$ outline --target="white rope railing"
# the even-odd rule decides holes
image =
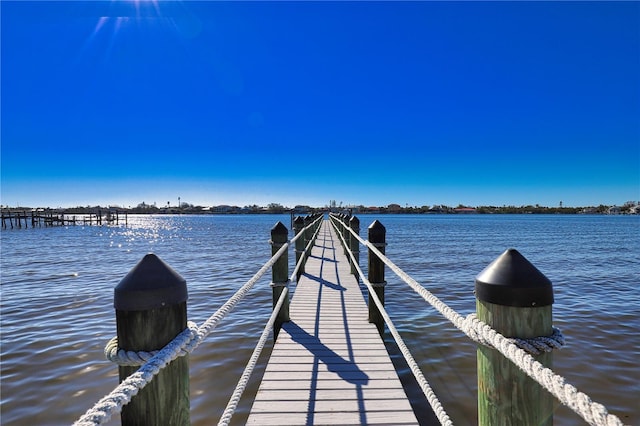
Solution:
[[[374,302],[383,318],[411,371],[433,410],[434,413],[442,425],[448,426],[452,426],[453,424],[433,390],[424,376],[418,365],[400,335],[373,288],[372,284],[365,277],[351,250],[347,250],[353,264],[366,287],[368,288],[370,297]],[[339,236],[346,247],[346,242],[343,236],[338,232]]]
[[[269,319],[251,356],[222,415],[218,425],[223,426],[228,425],[236,409],[242,395],[254,370],[260,355],[266,343],[268,337],[273,327],[279,312],[288,294],[288,289],[285,287],[281,293]]]
[[[167,365],[179,356],[183,355],[188,347],[196,338],[198,331],[194,323],[189,323],[187,328],[162,349],[158,351],[142,366],[138,370],[123,381],[109,394],[101,399],[78,420],[73,424],[79,426],[98,425],[102,424],[110,419],[112,415],[119,413],[126,404],[143,388]]]
[[[303,254],[300,258],[296,264],[292,273],[290,276],[289,280],[292,281],[297,277],[298,272],[307,259]],[[318,234],[320,230],[320,225],[316,229],[314,234],[310,240],[307,244],[304,250],[304,254],[309,253],[311,248],[314,244]],[[305,233],[306,228],[304,228],[289,242],[292,243]],[[321,215],[318,219],[308,226],[314,226],[319,221],[323,219]]]
[[[286,286],[281,293],[269,319],[253,352],[247,364],[225,409],[218,424],[220,426],[227,426],[236,410],[241,397],[255,368],[259,357],[266,343],[267,339],[285,300],[288,296],[288,289]],[[315,226],[322,216],[307,227],[301,230],[294,238],[289,241],[290,245],[303,235],[307,228]],[[291,282],[295,277],[298,270],[305,261],[305,257],[301,257],[298,261],[289,279]],[[307,245],[306,250],[311,248],[321,227],[318,227]]]
[[[487,324],[477,319],[476,314],[470,314],[466,317],[463,317],[418,283],[377,249],[374,244],[363,239],[347,226],[346,229],[388,266],[393,272],[454,325],[474,341],[492,346],[552,394],[562,403],[570,408],[591,425],[614,426],[623,426],[622,421],[616,416],[608,412],[605,406],[591,400],[589,396],[579,391],[573,386],[565,382],[564,378],[534,359],[532,355],[516,345],[515,339],[507,338],[493,329]],[[558,334],[554,329],[554,335]]]
[[[100,425],[107,421],[114,415],[122,411],[122,407],[130,402],[132,398],[143,388],[167,365],[179,356],[183,356],[193,351],[235,307],[247,294],[255,284],[275,263],[303,233],[307,229],[315,225],[323,217],[320,217],[289,241],[283,244],[277,252],[238,290],[224,304],[199,327],[194,322],[188,322],[187,328],[160,350],[148,352],[135,352],[118,349],[117,336],[110,340],[105,347],[105,356],[111,361],[120,365],[137,366],[143,364],[137,371],[124,380],[110,393],[101,399],[73,424],[77,426]]]

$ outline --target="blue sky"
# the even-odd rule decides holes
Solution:
[[[330,201],[368,205],[505,205],[537,204],[575,206],[617,204],[640,199],[640,2],[309,2],[1,1],[1,203],[5,205],[58,206],[158,203],[182,201],[202,205],[267,203],[325,205]]]

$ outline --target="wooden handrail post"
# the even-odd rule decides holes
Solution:
[[[478,318],[506,337],[529,338],[552,335],[552,314],[553,292],[551,281],[514,249],[509,249],[490,264],[476,277],[475,285]],[[479,426],[498,425],[544,425],[551,426],[553,422],[553,396],[495,349],[479,345],[477,351],[478,391],[478,422]],[[535,358],[549,369],[552,365],[552,353],[548,352]]]
[[[384,306],[384,292],[386,283],[385,278],[384,263],[370,248],[368,251],[368,279],[374,289],[376,294]],[[386,240],[386,229],[377,219],[368,227],[368,240],[383,254],[385,254]],[[368,304],[369,312],[369,323],[375,323],[381,336],[384,331],[384,320],[376,305],[371,299],[371,294],[369,294],[369,300]]]
[[[303,236],[302,236],[295,241],[295,246],[296,266],[303,255],[305,246],[305,242]],[[303,230],[304,226],[304,220],[302,216],[297,216],[293,222],[294,230],[296,236]],[[298,271],[296,278],[297,280],[304,273],[304,269],[305,261],[303,260]]]
[[[355,264],[351,261],[351,273],[355,275],[358,280],[356,265],[359,265],[359,242],[357,238],[353,234],[349,233],[349,247],[354,256]],[[359,235],[360,231],[360,221],[356,216],[352,216],[349,222],[349,225],[352,231]]]
[[[151,351],[161,349],[187,327],[187,287],[184,279],[155,255],[148,253],[121,281],[114,289],[114,302],[119,349],[131,351]],[[121,411],[121,425],[190,425],[189,400],[189,361],[187,355],[176,359],[159,372]],[[119,377],[121,382],[140,367],[119,366]]]
[[[318,221],[316,224],[314,231],[314,236],[315,234],[317,239],[317,232],[320,228],[322,226],[323,222],[322,220],[318,220]],[[323,216],[322,213],[316,213],[314,216],[314,220],[316,220],[322,217]]]
[[[309,257],[310,253],[310,248],[308,252],[306,248],[313,238],[314,232],[314,230],[310,227],[308,228],[307,228],[304,235],[305,253],[304,252],[305,262],[308,257]],[[307,227],[313,223],[313,217],[309,215],[308,215],[304,217],[304,226]]]
[[[350,215],[348,214],[344,214],[343,217],[342,226],[341,226],[343,238],[345,242],[344,247],[344,253],[348,258],[348,251],[350,247],[350,234],[348,230]]]
[[[275,307],[284,289],[288,287],[289,282],[288,271],[288,250],[272,265],[272,281],[273,307]],[[271,230],[271,236],[272,256],[276,254],[280,249],[288,240],[288,229],[279,221]],[[274,326],[274,339],[276,339],[282,324],[289,321],[289,297],[287,296],[277,316]]]
[[[338,216],[338,220],[337,224],[338,224],[337,230],[340,236],[344,237],[344,215],[343,213],[339,213]],[[344,250],[344,245],[342,242],[342,240],[340,240],[340,243],[343,247]],[[346,253],[346,250],[343,252]]]

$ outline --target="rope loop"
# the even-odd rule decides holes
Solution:
[[[522,349],[531,355],[535,356],[561,348],[565,343],[565,339],[560,329],[556,327],[552,327],[553,333],[549,336],[542,336],[531,338],[507,338],[506,340],[516,345],[518,348]],[[497,332],[488,325],[478,319],[476,313],[471,313],[465,317],[462,329],[467,331],[470,338],[476,342],[495,349],[495,347],[492,343]]]
[[[110,361],[115,363],[120,366],[139,366],[143,365],[152,359],[160,350],[148,351],[130,351],[118,348],[118,337],[113,337],[106,345],[104,351],[105,357]],[[169,344],[180,347],[180,351],[177,354],[178,357],[183,356],[191,352],[201,338],[198,333],[199,329],[194,322],[188,320],[187,328],[177,335]]]

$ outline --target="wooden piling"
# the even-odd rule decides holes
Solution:
[[[347,214],[343,214],[342,216],[341,225],[341,233],[345,243],[343,249],[344,249],[344,253],[347,257],[350,244],[350,233],[348,230],[348,226],[350,218],[351,217]]]
[[[273,298],[274,309],[284,289],[288,287],[289,282],[288,271],[288,252],[285,252],[274,264],[272,268],[272,283],[271,283]],[[271,234],[272,256],[276,254],[280,249],[288,240],[288,231],[285,225],[279,222],[271,229]],[[289,321],[289,297],[287,296],[279,312],[274,325],[274,339],[276,339],[283,323]]]
[[[507,337],[528,338],[552,335],[552,313],[553,293],[551,282],[516,250],[509,249],[496,259],[476,277],[477,317],[497,331]],[[477,351],[478,389],[478,422],[480,426],[499,425],[542,425],[551,426],[553,422],[553,396],[495,349],[480,345]],[[552,353],[548,352],[535,358],[547,367],[552,368]]]
[[[314,233],[314,230],[310,227],[306,229],[304,236],[305,247],[307,247],[311,241]],[[309,215],[307,215],[304,219],[304,226],[307,227],[313,223],[313,217]],[[304,254],[305,260],[309,257],[311,249],[309,247],[308,252],[306,248]]]
[[[303,236],[301,236],[295,241],[295,246],[296,266],[303,255],[305,247],[305,242]],[[297,216],[293,222],[293,224],[295,235],[298,235],[304,228],[304,220],[301,216]],[[304,266],[305,262],[303,261],[300,266],[297,273],[296,280],[304,273]]]
[[[380,301],[384,304],[385,287],[386,283],[385,278],[384,263],[370,248],[368,251],[368,279]],[[385,254],[386,240],[386,228],[377,219],[368,227],[368,240],[383,254]],[[369,300],[368,304],[369,312],[369,322],[375,324],[381,336],[384,331],[384,320],[376,305],[371,299],[371,294],[369,294]]]
[[[161,349],[187,327],[187,289],[185,280],[155,255],[149,253],[128,273],[116,287],[114,293],[114,304],[116,311],[116,323],[119,348],[132,351],[151,351]],[[177,358],[168,365],[124,407],[121,413],[121,425],[190,425],[189,402],[189,369],[188,355]],[[119,376],[121,382],[139,368],[119,366]]]
[[[339,236],[340,237],[344,237],[343,230],[343,215],[341,214],[336,214],[335,217],[336,220],[334,222],[336,226],[335,227],[336,230]],[[339,244],[343,244],[341,240]]]
[[[359,265],[359,242],[355,235],[349,232],[348,237],[350,251],[353,253],[355,260],[355,264],[350,260],[351,269],[351,273],[355,275],[357,280],[358,278],[356,264]],[[349,221],[349,226],[355,234],[359,235],[360,231],[360,221],[356,216],[352,216]]]

